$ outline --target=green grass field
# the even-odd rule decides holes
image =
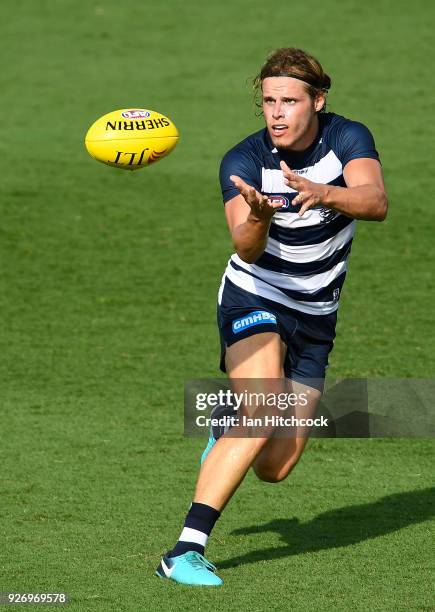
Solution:
[[[177,538],[191,498],[203,440],[183,438],[183,380],[218,375],[218,342],[215,320],[216,293],[231,246],[224,219],[217,177],[219,160],[228,148],[262,125],[254,115],[247,78],[255,75],[266,53],[279,46],[301,46],[319,57],[333,81],[328,109],[366,123],[373,131],[382,160],[392,208],[385,224],[360,222],[340,310],[337,338],[329,372],[331,377],[434,377],[435,334],[433,320],[435,252],[433,248],[435,131],[433,119],[433,6],[424,0],[333,1],[274,4],[252,0],[138,2],[107,0],[4,0],[1,11],[3,129],[0,147],[3,170],[0,185],[1,310],[0,591],[68,591],[72,610],[412,610],[434,610],[430,517],[433,513],[433,444],[430,439],[312,440],[298,468],[284,484],[268,485],[249,475],[216,527],[206,555],[217,564],[225,583],[219,590],[194,589],[158,580],[153,574],[160,556]],[[174,154],[153,167],[129,174],[95,163],[82,146],[85,131],[98,116],[117,108],[137,106],[159,110],[173,119],[183,136]]]

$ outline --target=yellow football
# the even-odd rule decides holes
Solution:
[[[143,109],[122,109],[105,114],[94,122],[89,129],[85,137],[85,146],[91,156],[102,163],[118,168],[129,170],[140,169],[161,159],[170,153],[176,146],[179,136],[177,128],[169,118],[155,111]]]

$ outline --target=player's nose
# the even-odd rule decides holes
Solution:
[[[280,101],[277,100],[275,103],[273,110],[273,114],[272,115],[274,119],[277,119],[283,116],[282,110],[282,106],[280,102]]]

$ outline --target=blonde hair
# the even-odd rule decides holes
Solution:
[[[331,79],[327,73],[325,73],[319,61],[311,55],[301,49],[290,47],[288,48],[281,48],[274,51],[269,55],[260,72],[253,80],[254,100],[257,106],[262,106],[259,102],[259,94],[261,93],[262,83],[265,78],[284,76],[295,78],[301,80],[304,84],[307,92],[314,100],[322,91],[325,95],[331,86]],[[319,112],[324,111],[326,107],[325,104]]]

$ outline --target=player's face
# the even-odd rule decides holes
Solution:
[[[294,150],[303,150],[309,146],[315,138],[318,127],[317,111],[321,109],[324,103],[324,96],[320,95],[314,101],[308,94],[302,81],[289,77],[268,77],[263,80],[262,87],[263,100],[262,106],[267,128],[274,146]]]

